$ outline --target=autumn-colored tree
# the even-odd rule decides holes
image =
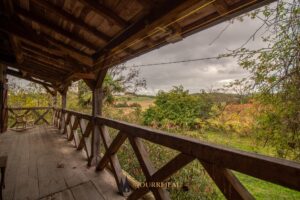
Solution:
[[[242,47],[231,53],[238,58],[240,66],[248,70],[252,76],[248,79],[256,98],[264,107],[264,109],[257,118],[257,122],[254,131],[258,134],[259,140],[264,139],[266,143],[270,143],[277,148],[278,155],[284,157],[289,157],[292,159],[300,160],[300,72],[300,2],[297,0],[289,1],[279,0],[275,6],[272,5],[248,14],[255,19],[260,20],[264,23],[261,27],[265,27],[266,33],[262,38],[266,45],[262,48],[253,50]],[[257,30],[250,39],[255,38]]]

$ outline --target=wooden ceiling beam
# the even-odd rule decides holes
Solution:
[[[31,69],[30,70],[34,69],[35,71],[36,72],[30,71],[31,75],[32,74],[37,74],[42,76],[44,80],[45,76],[46,78],[50,78],[46,80],[51,80],[57,82],[61,82],[65,73],[60,73],[59,71],[51,69],[46,65],[35,60],[25,60],[23,64],[21,65],[20,69],[29,71],[28,70],[28,68],[31,67]]]
[[[218,11],[207,16],[203,18],[197,20],[192,23],[187,25],[184,27],[182,27],[182,31],[185,33],[183,37],[186,37],[195,33],[206,29],[233,18],[243,14],[250,11],[274,2],[276,0],[267,0],[257,1],[249,0],[245,0],[237,3],[228,7],[228,10],[225,15],[225,13],[221,14]]]
[[[59,76],[54,77],[43,71],[39,70],[36,70],[42,68],[40,65],[36,65],[36,64],[25,61],[24,61],[22,65],[16,64],[11,64],[10,66],[15,68],[19,70],[23,73],[27,73],[27,76],[29,76],[37,78],[45,81],[50,83],[55,86],[56,85],[60,82],[61,82],[61,79],[58,79]]]
[[[92,67],[94,62],[92,58],[88,55],[64,44],[62,44],[58,41],[52,38],[45,35],[38,35],[30,29],[26,28],[25,28],[21,25],[23,24],[17,23],[16,19],[10,19],[10,20],[3,17],[1,17],[0,20],[0,30],[8,34],[11,34],[31,44],[31,45],[38,46],[44,49],[45,48],[51,48],[51,46],[54,46],[69,54],[72,57],[78,61],[85,64],[86,65]]]
[[[75,73],[74,72],[73,77],[80,79],[84,79],[95,80],[96,79],[96,75],[94,73],[90,72],[88,73]]]
[[[170,12],[184,2],[186,2],[183,0],[168,0],[161,6],[157,8],[152,8],[148,15],[144,16],[143,18],[133,24],[127,29],[117,37],[113,39],[106,46],[92,56],[96,60],[97,60],[107,52],[118,46],[124,42],[129,38],[133,36],[144,29],[148,25],[158,20],[169,13]]]
[[[111,38],[111,37],[91,26],[85,23],[80,19],[72,15],[65,11],[61,8],[47,1],[35,0],[30,0],[41,6],[47,10],[53,12],[58,15],[65,20],[68,21],[84,30],[93,34],[93,35],[106,42],[112,39]]]
[[[142,5],[144,10],[149,11],[150,9],[153,5],[153,1],[151,0],[137,0],[139,3],[140,4]]]
[[[35,22],[39,24],[39,25],[51,30],[73,41],[90,49],[95,51],[96,50],[99,48],[93,44],[87,41],[82,38],[81,38],[73,33],[67,31],[61,27],[49,21],[44,19],[40,16],[38,16],[32,13],[18,7],[16,7],[16,14],[23,17],[27,19]]]
[[[52,54],[42,50],[39,51],[33,48],[28,47],[26,46],[22,46],[23,51],[27,51],[28,54],[29,52],[43,57],[46,58],[47,58],[57,61],[57,62],[62,61],[63,61],[63,57]]]
[[[72,71],[71,69],[68,69],[62,65],[60,64],[62,63],[58,63],[48,60],[47,60],[38,56],[30,54],[31,53],[24,52],[24,55],[27,60],[31,60],[36,61],[44,65],[45,66],[49,67],[49,69],[57,70],[58,71],[64,73]]]
[[[97,78],[96,77],[95,73],[91,72],[87,72],[89,73],[72,73],[68,74],[64,80],[65,83],[72,83],[70,82],[75,81],[81,79],[93,81]]]
[[[65,54],[59,49],[56,48],[58,47],[52,48],[54,47],[47,47],[49,48],[36,44],[34,44],[30,42],[26,42],[26,40],[22,40],[24,41],[21,41],[22,48],[25,49],[23,48],[29,49],[33,51],[42,52],[40,51],[45,52],[46,52],[51,55],[58,57],[61,57]]]
[[[71,57],[83,64],[84,64],[90,67],[93,67],[94,63],[93,58],[89,55],[65,44],[65,43],[58,41],[47,35],[42,35],[43,39],[44,38],[51,44],[58,47],[59,48],[63,51],[67,52],[70,56]]]
[[[225,1],[226,0],[216,0],[214,3],[214,5],[218,13],[221,15],[225,13],[229,10],[229,7]]]
[[[80,66],[82,65],[74,64],[72,65],[69,61],[69,59],[52,55],[46,52],[42,52],[42,51],[39,52],[31,49],[25,48],[23,46],[23,50],[25,54],[25,55],[32,56],[39,58],[45,61],[45,62],[48,61],[49,63],[54,65],[58,67],[57,68],[63,69],[67,71],[83,72],[84,71],[83,67]]]
[[[52,96],[56,96],[57,94],[57,90],[55,89],[51,90],[50,88],[45,85],[42,85],[48,93],[52,95]]]
[[[16,36],[12,35],[10,35],[9,38],[12,49],[14,52],[16,59],[17,62],[20,63],[23,61],[23,56],[22,51],[20,46],[20,42]],[[14,14],[14,8],[13,1],[7,0],[3,0],[3,2],[5,9],[5,13],[10,19]]]
[[[129,25],[127,22],[118,15],[111,9],[104,5],[99,3],[99,2],[92,0],[79,0],[82,4],[92,10],[99,15],[113,20],[115,22],[120,26],[123,27],[125,27]]]
[[[38,78],[54,84],[54,85],[59,82],[62,82],[64,76],[58,73],[53,74],[53,69],[50,73],[47,69],[44,68],[40,65],[31,61],[29,61],[25,60],[23,64],[18,66],[18,69],[22,70],[26,72],[31,76],[34,76]]]
[[[45,75],[49,75],[49,76],[54,78],[55,79],[61,77],[59,76],[63,77],[63,75],[68,73],[69,72],[58,68],[55,68],[55,66],[51,65],[36,58],[30,57],[26,55],[25,54],[25,59],[23,63],[20,65],[18,66],[21,68],[25,68],[29,67],[33,69],[33,68],[45,74]],[[31,64],[32,66],[29,65]],[[59,78],[58,80],[60,80]]]
[[[58,54],[54,50],[54,53],[52,50],[48,49],[41,48],[25,44],[22,44],[22,48],[25,50],[38,54],[44,57],[49,57],[52,59],[61,60],[65,63],[66,63],[68,68],[72,69],[73,71],[84,72],[88,71],[88,70],[90,67],[81,63],[78,62],[73,58],[66,55]]]
[[[31,43],[29,43],[23,40],[24,41],[21,41],[22,48],[24,49],[24,48],[32,50],[39,52],[41,51],[50,54],[48,55],[52,55],[56,57],[63,57],[64,55],[64,54],[60,49],[56,49],[51,47],[51,48],[44,47],[40,45],[34,45]]]
[[[40,84],[44,86],[51,87],[52,87],[54,86],[48,83],[44,82],[34,79],[31,77],[27,76],[23,76],[22,72],[15,71],[10,69],[8,69],[6,70],[7,74],[8,74],[12,76],[14,76],[18,78],[20,78],[36,83]]]

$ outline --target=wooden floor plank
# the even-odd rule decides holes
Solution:
[[[66,189],[67,187],[64,180],[62,170],[59,166],[63,159],[63,157],[59,152],[57,149],[58,147],[53,143],[51,134],[47,134],[47,133],[45,128],[41,127],[41,131],[39,132],[42,136],[41,138],[43,146],[44,147],[40,149],[41,154],[37,162],[38,171],[39,187],[40,196],[46,196],[52,193],[55,193]]]
[[[5,200],[19,200],[54,199],[58,200],[105,199],[125,199],[117,193],[117,189],[112,175],[106,171],[95,173],[95,168],[87,168],[87,161],[85,156],[82,152],[75,150],[73,142],[68,142],[64,136],[59,133],[57,129],[50,126],[41,126],[21,132],[10,131],[0,135],[0,155],[8,155],[6,175],[6,187],[3,191]]]
[[[71,190],[74,196],[75,200],[104,200],[103,196],[97,190],[92,182],[88,182],[83,184],[72,188]]]
[[[22,145],[22,135],[20,134],[19,133],[20,137],[15,136],[15,134],[12,138],[11,143],[12,144],[10,150],[9,148],[7,164],[5,175],[5,188],[3,194],[4,192],[4,199],[13,200],[16,188],[16,185],[18,174],[19,167],[10,167],[13,166],[18,166],[21,159],[21,155],[20,148],[16,148]]]
[[[95,186],[102,195],[106,200],[121,200],[125,198],[119,194],[115,180],[110,178],[113,175],[105,169],[101,172],[99,173],[99,177],[95,178],[92,179],[92,181]],[[101,180],[106,180],[105,182]]]
[[[50,195],[41,199],[42,200],[74,200],[72,193],[68,188],[67,190],[61,191],[63,192],[56,193],[52,195]]]
[[[6,172],[5,176],[6,176],[5,180],[5,184],[6,186],[3,192],[4,199],[8,200],[12,200],[13,199],[15,182],[15,177],[16,169],[13,169],[8,166],[10,166],[15,164],[19,158],[18,156],[17,158],[17,148],[13,148],[13,146],[15,146],[19,143],[18,138],[13,137],[6,134],[2,134],[0,140],[0,145],[1,155],[6,155],[8,156]]]

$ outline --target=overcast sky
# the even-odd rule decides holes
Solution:
[[[146,79],[147,84],[147,88],[140,91],[137,93],[154,95],[160,90],[168,90],[175,86],[182,85],[191,92],[198,92],[202,89],[220,88],[223,85],[233,80],[249,76],[248,72],[239,67],[237,61],[233,58],[226,58],[226,59],[203,61],[165,65],[139,67],[140,69],[140,76]],[[212,43],[215,40],[219,34],[230,22],[228,21],[188,37],[177,43],[167,45],[151,52],[138,57],[126,63],[129,66],[134,65],[182,60],[216,56],[222,53],[228,53],[228,49],[233,50],[242,46],[250,37],[262,24],[263,22],[259,20],[252,20],[248,18],[244,18],[242,22],[235,20],[217,40]],[[245,46],[249,48],[258,48],[263,46],[258,33],[258,37],[254,41],[252,40]]]

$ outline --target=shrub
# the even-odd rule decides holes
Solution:
[[[135,102],[129,105],[131,107],[141,108],[141,105],[138,103]]]
[[[208,118],[212,103],[208,98],[204,98],[203,95],[190,95],[188,90],[183,90],[185,89],[181,86],[175,87],[169,92],[160,91],[157,96],[153,106],[152,106],[146,110],[143,116],[143,121],[145,125],[152,125],[154,124],[160,127],[172,128],[173,127],[190,128],[194,128],[198,125],[199,119],[203,119]]]
[[[129,107],[128,103],[126,102],[123,102],[115,104],[115,106],[116,108],[120,108]]]

